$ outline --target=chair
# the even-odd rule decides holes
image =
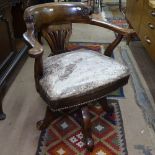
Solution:
[[[127,36],[133,33],[133,31],[129,29],[125,29],[100,21],[93,19],[91,15],[91,9],[87,6],[81,3],[49,3],[47,4],[43,4],[30,7],[25,10],[24,19],[26,23],[27,29],[23,36],[27,43],[32,47],[28,52],[29,56],[35,59],[34,70],[34,74],[36,89],[40,95],[45,101],[47,104],[47,109],[45,117],[42,121],[37,122],[38,129],[42,130],[47,128],[54,119],[60,115],[60,113],[67,113],[77,108],[80,109],[79,116],[82,121],[82,127],[86,146],[89,151],[93,151],[94,143],[91,133],[91,122],[89,112],[88,104],[92,104],[97,100],[101,103],[106,110],[113,110],[107,105],[106,95],[127,83],[129,76],[129,72],[127,68],[110,57],[114,49],[121,40],[123,36]],[[90,50],[79,50],[72,52],[67,52],[67,46],[72,30],[72,23],[81,23],[90,24],[106,28],[118,33],[117,38],[109,45],[105,51],[106,56]],[[41,37],[44,37],[47,41],[51,49],[51,55],[43,60],[43,48],[41,42]]]

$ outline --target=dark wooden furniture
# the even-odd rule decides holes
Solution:
[[[25,30],[25,24],[23,18],[23,13],[25,8],[35,3],[35,0],[23,0],[19,1],[9,0],[1,0],[0,3],[0,120],[4,120],[6,117],[5,113],[3,112],[2,103],[5,93],[9,87],[9,86],[13,80],[13,75],[18,63],[22,59],[26,52],[28,48],[24,43],[22,35]]]
[[[61,113],[65,113],[73,110],[76,108],[80,109],[79,117],[82,117],[82,124],[85,143],[88,150],[92,151],[94,144],[91,134],[91,122],[87,104],[93,103],[97,100],[101,103],[106,110],[113,110],[107,104],[106,96],[107,94],[124,85],[128,82],[129,74],[128,70],[125,66],[118,63],[113,59],[108,57],[112,54],[113,50],[121,40],[123,36],[127,36],[135,32],[130,29],[124,29],[99,20],[92,19],[90,8],[81,3],[49,3],[47,4],[43,4],[30,7],[25,10],[24,17],[28,31],[24,33],[24,38],[32,47],[29,51],[29,56],[35,59],[34,69],[34,73],[36,88],[41,97],[44,99],[48,106],[44,120],[38,122],[37,127],[41,130],[47,128],[54,119]],[[88,50],[69,52],[67,52],[67,46],[72,30],[72,23],[81,23],[90,24],[109,29],[118,33],[117,37],[108,47],[105,51],[105,56],[96,52]],[[42,56],[44,51],[41,42],[41,36],[46,39],[51,49],[51,55],[47,58],[43,60]]]
[[[155,2],[152,0],[127,0],[127,3],[126,16],[130,24],[135,30],[137,34],[141,40],[144,46],[153,60],[155,61],[155,38]]]

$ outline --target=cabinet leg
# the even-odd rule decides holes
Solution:
[[[2,101],[3,101],[3,95],[2,94],[0,94],[0,120],[4,120],[6,118],[6,114],[3,112]],[[1,92],[0,92],[1,93]]]

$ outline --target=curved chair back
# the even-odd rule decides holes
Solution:
[[[33,20],[34,23],[36,28],[39,29],[47,25],[54,24],[71,23],[76,22],[80,22],[89,21],[90,19],[91,12],[91,8],[87,6],[82,3],[47,3],[43,4],[32,6],[26,9],[24,15],[25,22],[26,21]]]
[[[37,30],[38,38],[39,42],[41,42],[41,35],[45,38],[49,45],[53,54],[59,54],[66,51],[66,49],[72,30],[72,23],[81,23],[89,22],[91,19],[90,15],[91,11],[90,7],[87,6],[81,3],[47,3],[45,4],[37,5],[30,7],[25,10],[24,17],[26,24],[30,25],[32,22],[35,29],[36,32]]]
[[[121,40],[123,36],[128,36],[135,33],[132,29],[127,29],[116,26],[111,24],[104,21],[100,21],[92,18],[91,14],[92,12],[90,7],[82,3],[77,3],[73,2],[75,3],[48,3],[32,6],[26,9],[24,13],[24,18],[27,28],[27,32],[23,34],[25,39],[32,47],[36,47],[29,51],[30,56],[34,57],[39,54],[43,53],[43,49],[39,42],[41,43],[41,36],[42,36],[46,39],[49,44],[52,53],[55,54],[59,54],[66,51],[66,49],[72,30],[72,23],[82,23],[94,25],[109,29],[117,33],[119,33],[118,34],[115,40],[107,47],[105,51],[105,55],[110,56],[112,55],[113,50],[118,44]],[[35,39],[38,38],[38,41]]]

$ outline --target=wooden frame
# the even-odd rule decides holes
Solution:
[[[69,38],[71,34],[72,29],[71,24],[74,23],[81,23],[94,25],[98,26],[114,31],[118,34],[115,40],[109,45],[105,51],[105,55],[110,56],[112,55],[114,49],[119,43],[124,36],[128,37],[135,32],[131,29],[120,28],[120,27],[101,21],[93,19],[91,15],[91,8],[81,3],[46,3],[48,4],[43,4],[30,7],[25,10],[24,18],[26,23],[27,28],[27,32],[24,33],[24,39],[33,47],[29,51],[29,56],[35,59],[34,72],[35,81],[37,90],[43,99],[50,105],[50,100],[40,86],[39,83],[40,78],[42,78],[43,74],[43,62],[42,58],[43,52],[43,48],[41,44],[41,35],[46,39],[50,46],[52,54],[57,54],[61,53],[66,52],[66,47],[69,41]],[[104,98],[103,106],[107,111],[108,109],[113,110],[110,108],[108,108],[105,95],[124,85],[128,82],[129,74],[127,76],[121,79],[116,82],[109,84],[106,88],[101,88],[93,90],[92,94],[87,94],[80,96],[76,96],[63,99],[55,102],[65,105],[71,105],[71,103],[77,103],[77,104],[90,101],[89,103],[94,101],[96,99],[100,99]],[[91,126],[88,108],[85,104],[84,106],[80,106],[81,110],[82,122],[83,131],[87,149],[90,151],[92,151],[94,144],[91,134]],[[49,105],[44,120],[37,123],[37,127],[41,130],[47,128],[52,120],[57,116],[57,112],[52,112]]]

